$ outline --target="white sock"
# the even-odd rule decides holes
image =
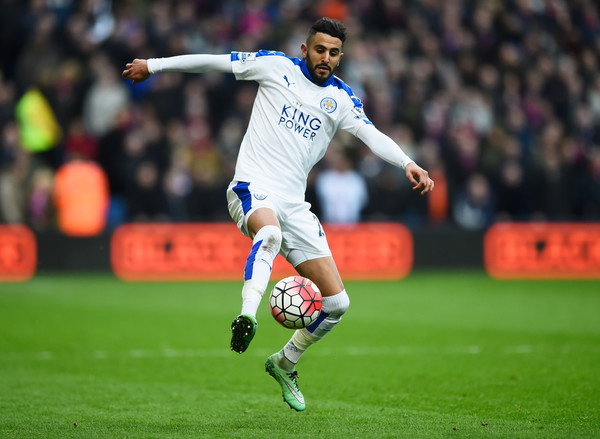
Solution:
[[[285,348],[280,351],[272,355],[271,358],[277,365],[288,372],[293,372],[295,367],[296,363],[291,361],[285,356],[284,352]],[[288,344],[292,343],[290,341]]]
[[[292,337],[280,352],[277,357],[279,366],[287,370],[292,371],[302,355],[307,350],[309,346],[315,343],[321,339],[333,329],[340,321],[342,316],[349,307],[349,297],[344,289],[342,292],[333,296],[323,297],[323,307],[318,319],[313,324],[306,328],[300,329],[295,331]]]
[[[251,280],[245,282],[242,291],[242,303],[241,314],[247,314],[251,315],[255,317],[263,295],[265,290],[255,286],[253,281]]]
[[[242,307],[241,314],[248,314],[255,317],[260,303],[269,281],[274,260],[280,250],[282,237],[280,229],[276,226],[268,225],[261,228],[256,234],[253,240],[253,246],[247,260],[244,272],[244,285],[242,291]]]

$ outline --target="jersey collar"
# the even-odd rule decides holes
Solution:
[[[302,72],[306,78],[314,84],[321,87],[325,87],[329,85],[333,84],[334,79],[334,75],[332,74],[328,79],[328,80],[322,83],[317,83],[313,78],[303,58],[301,58],[299,62],[299,65]]]

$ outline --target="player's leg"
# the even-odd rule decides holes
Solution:
[[[302,276],[312,280],[319,288],[323,296],[323,306],[318,319],[313,324],[306,328],[296,330],[292,337],[280,352],[275,357],[279,366],[291,372],[294,368],[300,357],[310,346],[320,340],[332,330],[340,321],[349,306],[349,299],[333,258],[330,256],[304,261],[296,267],[297,272]]]
[[[279,217],[282,223],[283,241],[281,252],[301,276],[311,279],[323,293],[323,307],[317,321],[309,327],[296,331],[284,348],[267,359],[265,364],[267,372],[280,383],[284,400],[295,410],[304,410],[305,406],[304,399],[298,387],[295,364],[308,347],[322,338],[334,328],[349,305],[349,301],[340,276],[330,251],[325,234],[317,218],[310,210],[310,203],[279,200]]]
[[[247,222],[247,226],[250,237],[253,239],[252,248],[245,265],[244,274],[244,285],[242,291],[242,313],[255,316],[262,297],[267,287],[271,274],[273,262],[281,247],[282,235],[278,220],[273,210],[266,208],[259,208],[250,215]]]
[[[242,353],[247,349],[256,332],[257,325],[256,318],[256,313],[269,281],[274,260],[280,250],[282,237],[279,223],[273,210],[269,208],[259,208],[250,214],[247,220],[247,227],[248,233],[253,240],[252,247],[246,262],[244,273],[244,283],[242,291],[242,309],[240,314],[232,323],[232,337],[230,346],[235,352]]]
[[[301,355],[313,344],[320,340],[336,326],[349,305],[349,299],[346,293],[337,268],[332,257],[329,256],[306,261],[296,266],[296,269],[301,276],[311,279],[319,288],[323,295],[323,306],[318,319],[313,324],[306,328],[296,330],[291,338],[282,350],[270,356],[265,363],[267,372],[278,381],[282,389],[283,399],[293,408],[300,411],[305,409],[305,401],[297,382],[297,374],[295,367]]]

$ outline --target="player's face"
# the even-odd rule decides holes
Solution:
[[[323,33],[318,32],[307,41],[307,43],[301,46],[303,57],[310,72],[315,82],[322,83],[328,80],[339,63],[343,55],[342,50],[342,43],[340,39]]]

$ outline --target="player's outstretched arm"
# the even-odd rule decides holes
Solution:
[[[428,172],[419,166],[403,152],[401,148],[390,138],[381,132],[374,126],[374,125],[370,124],[360,128],[356,135],[379,157],[394,165],[405,169],[407,177],[413,186],[413,190],[420,190],[422,195],[432,191],[434,186],[434,182],[429,176]]]
[[[126,63],[126,69],[122,73],[122,77],[126,79],[131,79],[133,82],[133,86],[148,79],[151,75],[148,69],[147,60],[143,59],[135,59],[130,63]]]
[[[231,55],[227,54],[214,55],[208,54],[193,54],[191,55],[183,55],[164,58],[151,58],[147,60],[136,59],[132,63],[128,63],[122,75],[126,79],[132,79],[134,85],[147,79],[150,75],[160,72],[179,72],[190,73],[219,72],[232,73],[231,59]]]

